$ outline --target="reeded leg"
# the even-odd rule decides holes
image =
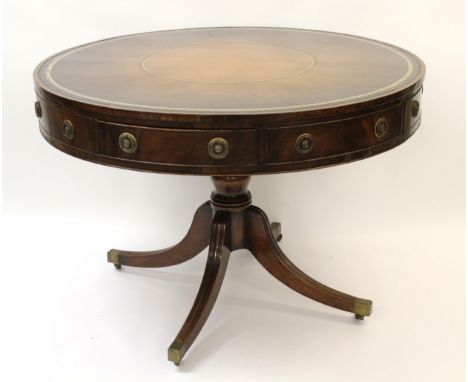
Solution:
[[[171,345],[168,350],[168,359],[178,365],[186,352],[192,344],[205,323],[210,313],[218,295],[223,281],[227,266],[230,252],[227,247],[230,215],[227,211],[218,211],[215,215],[212,226],[210,246],[205,271],[197,296],[190,312],[180,331]]]
[[[212,219],[212,210],[209,202],[206,202],[198,208],[195,214],[191,225],[185,237],[177,244],[171,247],[165,249],[154,251],[146,251],[138,252],[126,251],[115,249],[108,250],[108,261],[113,264],[118,269],[123,265],[139,267],[164,267],[179,264],[192,258],[202,251],[209,245],[210,235],[210,230]]]
[[[247,244],[248,248],[264,268],[276,278],[297,292],[326,305],[346,311],[354,313],[356,318],[361,319],[371,314],[372,306],[372,301],[359,298],[348,295],[330,288],[314,280],[301,271],[289,260],[276,243],[275,235],[264,212],[255,206],[250,206],[246,212],[246,219],[248,242]]]

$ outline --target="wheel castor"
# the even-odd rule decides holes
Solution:
[[[121,268],[121,264],[114,264],[115,269],[120,270]]]
[[[355,314],[355,318],[358,320],[364,320],[365,316],[360,314]]]

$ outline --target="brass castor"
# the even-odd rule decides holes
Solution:
[[[115,269],[120,270],[121,268],[121,264],[114,264]]]
[[[358,320],[364,320],[364,317],[366,316],[359,314],[355,314],[355,318]]]

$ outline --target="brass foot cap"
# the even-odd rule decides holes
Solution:
[[[119,251],[115,249],[112,249],[107,252],[107,260],[109,263],[113,263],[117,270],[121,268],[118,257],[119,253]]]
[[[356,316],[356,318],[359,316],[370,316],[372,312],[372,301],[363,299],[358,299],[355,301],[354,308],[354,312]]]
[[[168,349],[168,360],[173,362],[177,367],[180,363],[185,353],[185,347],[183,343],[181,341],[175,340],[170,346]]]

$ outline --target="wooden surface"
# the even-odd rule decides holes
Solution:
[[[168,350],[168,359],[178,365],[199,334],[214,306],[222,285],[231,252],[241,249],[247,249],[269,273],[288,287],[305,296],[328,306],[353,313],[357,319],[362,320],[372,312],[372,301],[347,294],[331,288],[313,279],[297,268],[281,249],[277,242],[282,239],[281,224],[277,222],[270,223],[266,214],[259,208],[251,204],[251,195],[248,190],[249,176],[212,177],[215,188],[210,201],[201,205],[196,212],[188,232],[179,244],[162,250],[141,252],[113,249],[108,252],[108,261],[118,269],[124,266],[151,267],[165,267],[175,265],[191,259],[209,245],[208,255],[204,274],[196,297],[192,307],[180,330]]]
[[[414,133],[420,122],[420,108],[414,114],[414,101],[420,101],[425,68],[421,60],[407,51],[384,43],[353,36],[317,31],[275,28],[207,28],[156,32],[113,38],[73,48],[46,59],[36,69],[34,77],[39,107],[41,132],[50,143],[61,150],[81,158],[109,165],[158,172],[215,175],[242,175],[300,170],[342,163],[367,157],[389,149],[401,143]],[[213,158],[206,147],[212,138],[222,138],[229,144],[229,152],[224,158]],[[137,143],[137,149],[129,154],[120,149],[118,139],[122,133],[133,134]],[[313,148],[307,152],[298,152],[296,142],[302,134],[309,134]],[[386,130],[382,137],[375,134],[376,124],[382,117],[386,119]],[[73,125],[73,138],[64,136],[63,125],[66,119]]]

